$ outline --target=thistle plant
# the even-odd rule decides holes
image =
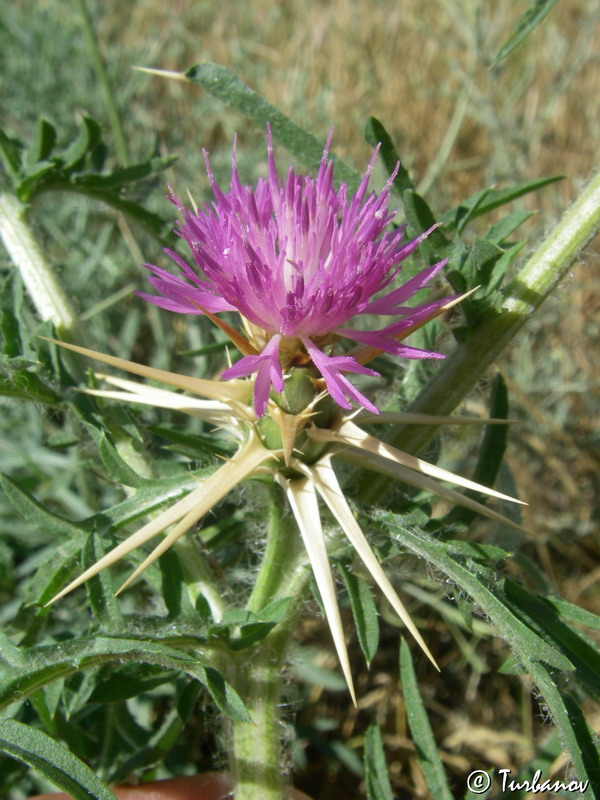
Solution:
[[[302,624],[308,614],[324,617],[336,657],[333,675],[356,708],[362,707],[359,674],[377,658],[381,616],[411,635],[400,646],[399,668],[410,730],[431,797],[449,799],[465,792],[448,778],[419,688],[448,670],[438,630],[446,625],[467,652],[466,635],[504,638],[513,659],[503,669],[523,674],[558,730],[521,767],[523,779],[567,750],[573,776],[589,784],[589,797],[597,797],[598,752],[582,699],[597,695],[600,658],[591,639],[572,623],[598,628],[598,617],[561,599],[519,546],[532,535],[518,513],[527,501],[500,480],[509,419],[506,387],[500,375],[493,379],[488,413],[455,413],[455,409],[568,270],[600,224],[600,184],[594,178],[527,260],[519,262],[524,242],[512,238],[529,213],[515,210],[490,224],[485,234],[465,233],[472,222],[558,179],[550,178],[479,191],[444,213],[434,213],[406,172],[382,123],[371,117],[364,134],[373,152],[364,173],[358,174],[333,154],[332,136],[315,139],[221,66],[202,63],[183,73],[145,70],[203,88],[267,132],[264,175],[250,184],[241,163],[244,144],[234,140],[228,188],[223,184],[214,154],[203,150],[204,166],[188,200],[178,178],[170,190],[168,219],[125,196],[122,188],[148,181],[162,185],[173,158],[153,155],[133,165],[115,114],[121,165],[112,168],[100,125],[86,118],[76,141],[60,149],[53,125],[41,119],[33,144],[0,135],[5,181],[0,197],[0,233],[14,268],[0,291],[4,394],[46,410],[37,414],[58,430],[55,447],[76,452],[92,469],[76,468],[78,513],[62,514],[59,495],[41,499],[21,469],[2,476],[2,487],[35,544],[18,568],[25,594],[6,608],[0,644],[0,750],[35,771],[15,779],[8,768],[0,779],[17,800],[52,783],[75,797],[114,798],[110,788],[136,777],[140,780],[214,769],[229,774],[236,800],[283,800],[294,780],[291,761],[293,710],[304,702],[293,671],[300,658]],[[138,338],[135,360],[115,335],[104,345],[71,305],[70,288],[56,277],[33,225],[38,197],[72,191],[101,201],[152,235],[143,242],[149,291],[138,273],[133,296],[116,298],[110,316],[113,326],[123,302],[153,322]],[[475,474],[445,469],[437,446],[443,426],[484,430]],[[361,736],[365,767],[345,759],[362,775],[368,800],[392,798],[379,726],[373,722]],[[200,345],[194,360],[166,345],[157,364],[148,342],[173,326]],[[440,578],[455,590],[462,613],[432,589]],[[442,618],[435,631],[421,622],[428,604]],[[288,149],[292,165],[283,170],[279,144]],[[447,510],[432,516],[433,497]],[[419,560],[429,575],[413,577]]]

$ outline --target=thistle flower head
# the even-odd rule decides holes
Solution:
[[[162,296],[142,296],[159,306],[179,313],[208,314],[241,350],[243,357],[214,381],[172,373],[66,343],[62,347],[178,390],[174,391],[105,375],[110,390],[87,389],[92,395],[178,411],[199,418],[229,434],[238,444],[237,453],[190,493],[153,518],[68,585],[52,602],[164,531],[169,531],[121,588],[125,587],[210,511],[237,484],[256,475],[270,474],[285,492],[312,567],[345,677],[353,694],[351,670],[319,510],[319,500],[327,507],[385,596],[430,659],[436,663],[360,529],[336,477],[333,460],[344,460],[389,475],[520,530],[518,525],[465,494],[445,486],[445,482],[505,500],[513,499],[395,448],[363,431],[355,422],[433,424],[486,421],[399,413],[370,414],[338,413],[322,388],[343,408],[350,408],[349,397],[373,413],[378,409],[351,384],[343,373],[378,374],[363,365],[379,350],[411,358],[440,358],[438,354],[404,346],[401,338],[458,303],[464,295],[410,307],[403,305],[443,267],[444,261],[428,268],[398,287],[389,289],[403,262],[429,232],[405,242],[403,229],[385,231],[394,214],[389,209],[390,180],[379,195],[366,194],[376,152],[355,195],[348,200],[346,185],[334,190],[328,140],[316,179],[296,175],[291,167],[284,182],[277,177],[269,132],[268,175],[253,188],[240,184],[234,152],[230,190],[225,195],[214,180],[206,154],[205,161],[216,201],[197,211],[188,211],[173,197],[183,217],[179,232],[189,245],[198,273],[174,252],[167,251],[182,270],[183,278],[153,266],[150,281]],[[386,327],[368,331],[344,327],[351,320],[365,314],[388,315],[396,320]],[[244,336],[215,316],[224,311],[240,312]],[[343,336],[360,344],[347,354],[334,355],[330,349]],[[275,402],[269,398],[272,388],[280,395]],[[254,381],[237,380],[256,373]],[[249,402],[254,391],[254,409]]]
[[[206,151],[203,156],[215,200],[194,210],[187,210],[173,193],[171,199],[182,216],[178,233],[190,247],[194,268],[171,250],[166,251],[181,270],[181,278],[150,264],[150,282],[162,295],[141,295],[158,306],[180,313],[198,314],[231,311],[240,313],[246,340],[243,357],[221,375],[225,380],[256,374],[254,401],[257,416],[264,415],[271,389],[282,393],[285,375],[291,367],[311,363],[319,372],[331,397],[343,408],[351,408],[349,399],[376,413],[375,405],[351,384],[343,373],[378,375],[355,355],[332,355],[331,348],[343,337],[379,350],[406,358],[443,358],[440,354],[407,346],[398,340],[432,315],[449,298],[415,307],[405,303],[444,267],[445,261],[433,265],[396,288],[390,288],[404,261],[430,231],[407,242],[404,227],[385,231],[396,214],[389,207],[392,176],[379,194],[367,191],[378,147],[355,194],[349,198],[345,182],[336,190],[333,184],[333,162],[329,157],[330,133],[316,178],[299,175],[290,167],[285,179],[278,178],[269,129],[268,134],[268,175],[252,187],[240,183],[234,145],[230,188],[225,194],[215,181]],[[364,315],[388,315],[394,321],[382,328],[366,331],[345,326]]]

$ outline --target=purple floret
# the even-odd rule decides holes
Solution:
[[[279,349],[282,337],[297,339],[323,377],[333,399],[344,408],[350,408],[349,398],[375,413],[378,409],[350,383],[343,373],[378,374],[349,356],[332,356],[317,343],[319,339],[331,342],[341,336],[405,358],[444,358],[440,354],[409,347],[393,338],[439,309],[449,298],[414,307],[404,305],[444,267],[445,261],[434,264],[395,289],[373,300],[396,278],[404,260],[434,228],[406,242],[403,228],[385,231],[395,214],[388,206],[394,172],[379,195],[366,193],[378,150],[374,152],[357,192],[349,199],[344,182],[337,191],[333,186],[333,160],[328,160],[330,133],[316,178],[296,174],[290,166],[285,180],[279,180],[274,160],[271,132],[268,128],[268,174],[253,187],[240,184],[234,144],[230,188],[225,194],[215,181],[207,154],[203,152],[207,173],[215,200],[195,211],[186,210],[174,193],[171,198],[183,217],[178,233],[188,244],[198,272],[171,250],[165,250],[181,269],[181,278],[149,264],[151,283],[161,296],[141,294],[145,299],[171,311],[196,314],[236,311],[265,332],[262,353],[246,356],[223,373],[224,380],[255,374],[255,411],[260,417],[264,414],[271,388],[280,393],[284,388]],[[382,329],[366,331],[344,327],[351,320],[365,314],[401,318]]]

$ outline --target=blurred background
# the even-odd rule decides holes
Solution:
[[[598,167],[600,135],[600,7],[596,0],[563,0],[520,49],[494,70],[489,65],[525,7],[522,2],[483,3],[472,0],[323,1],[191,0],[128,2],[86,2],[122,115],[131,162],[143,159],[155,148],[179,157],[164,179],[144,188],[146,206],[169,217],[164,189],[167,182],[201,200],[209,193],[199,149],[208,148],[217,178],[226,182],[233,136],[237,132],[240,169],[245,182],[252,182],[265,167],[265,133],[198,87],[134,71],[136,65],[179,71],[204,60],[221,63],[322,141],[333,124],[335,152],[362,172],[371,153],[362,132],[370,114],[383,121],[416,185],[439,213],[480,188],[560,174],[566,178],[512,206],[540,210],[526,225],[530,251]],[[513,425],[507,463],[520,496],[530,504],[523,517],[532,539],[526,545],[562,596],[598,612],[597,476],[600,459],[598,428],[600,295],[598,241],[591,244],[560,290],[548,300],[499,365],[509,386]],[[63,203],[41,197],[34,214],[38,234],[84,319],[93,326],[98,345],[120,339],[135,356],[142,339],[155,364],[167,364],[184,322],[147,309],[142,320],[133,290],[146,288],[142,261],[166,264],[158,246],[104,207],[66,194]],[[9,135],[29,140],[40,114],[57,126],[65,141],[73,137],[82,114],[101,120],[111,141],[106,108],[82,30],[77,0],[12,0],[0,10],[0,98],[3,125]],[[391,629],[372,668],[358,678],[359,708],[348,707],[346,694],[316,682],[299,720],[298,785],[319,800],[336,796],[364,797],[357,785],[354,750],[364,729],[363,712],[375,713],[382,726],[394,789],[403,797],[426,797],[407,732],[397,674],[397,633]],[[447,671],[422,688],[450,774],[462,775],[479,765],[514,766],[533,738],[545,737],[540,711],[519,682],[488,674],[481,660],[503,661],[504,643],[486,638],[479,657],[468,656],[432,611],[427,636],[447,637]],[[30,469],[42,436],[35,414],[2,400],[4,425],[27,430],[20,444],[0,444],[2,470]],[[45,472],[36,490],[78,517],[86,512],[84,497]],[[305,641],[329,648],[326,627],[317,617],[305,624]],[[483,385],[466,404],[479,407],[487,397]],[[10,270],[8,256],[0,251],[1,273]],[[336,665],[331,654],[323,656],[324,667]],[[280,149],[277,162],[284,167],[287,155]],[[3,518],[16,526],[9,510]]]

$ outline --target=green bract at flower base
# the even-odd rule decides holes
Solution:
[[[122,586],[121,591],[213,508],[228,492],[245,479],[258,475],[270,474],[283,489],[298,525],[317,583],[340,662],[354,702],[356,700],[345,641],[319,513],[318,496],[324,501],[384,595],[436,668],[435,660],[373,553],[342,492],[331,462],[336,458],[351,460],[359,454],[362,466],[396,476],[400,480],[478,512],[487,517],[522,530],[516,523],[470,498],[438,482],[445,481],[504,500],[522,502],[393,448],[356,426],[357,413],[342,412],[326,395],[307,367],[294,368],[284,381],[290,390],[268,400],[264,416],[259,417],[251,404],[254,385],[249,381],[218,381],[202,380],[160,370],[51,339],[53,343],[93,359],[208,399],[202,399],[112,376],[98,375],[114,389],[86,390],[89,394],[133,403],[176,410],[201,419],[227,432],[239,444],[236,454],[194,490],[121,543],[49,601],[53,603],[136,548],[170,528],[166,536]],[[362,416],[366,422],[409,422],[413,424],[483,424],[499,420],[388,414]]]

